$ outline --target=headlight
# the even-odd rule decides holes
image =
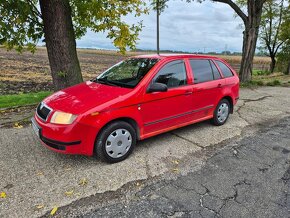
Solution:
[[[50,122],[56,124],[69,124],[73,123],[73,122],[77,117],[78,116],[68,113],[61,112],[59,111],[55,111],[53,115]]]

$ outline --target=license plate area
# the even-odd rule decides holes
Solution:
[[[40,138],[40,129],[35,122],[35,120],[33,119],[31,119],[32,123],[32,127],[34,131],[38,138]]]

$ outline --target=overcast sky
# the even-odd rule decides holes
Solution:
[[[211,51],[220,52],[226,49],[235,52],[240,52],[242,44],[242,28],[239,26],[242,24],[242,20],[238,17],[235,18],[233,10],[227,5],[222,3],[214,3],[210,1],[206,1],[202,3],[192,2],[194,3],[186,3],[185,1],[175,0],[170,0],[168,6],[160,17],[160,50],[173,50],[193,52],[207,52]],[[156,49],[156,14],[152,10],[149,15],[144,15],[136,20],[133,16],[128,16],[124,19],[129,23],[135,23],[140,20],[143,20],[144,27],[139,37],[137,48],[144,49]],[[106,34],[100,33],[94,33],[89,31],[82,39],[77,41],[77,47],[95,48],[114,49],[114,47],[110,39],[106,39]]]

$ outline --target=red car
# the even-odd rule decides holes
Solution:
[[[216,125],[221,125],[225,123],[239,97],[239,79],[235,71],[223,60],[217,57],[193,55],[145,55],[133,57],[116,64],[94,79],[57,92],[46,98],[37,108],[36,113],[32,121],[33,128],[43,143],[49,148],[55,151],[68,154],[96,155],[107,162],[117,162],[123,160],[130,155],[137,141],[184,126],[209,119]]]

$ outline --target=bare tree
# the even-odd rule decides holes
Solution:
[[[274,70],[276,65],[276,56],[278,51],[285,41],[280,37],[278,37],[281,31],[281,26],[283,18],[284,10],[284,0],[274,1],[276,0],[269,0],[264,4],[261,24],[260,33],[261,45],[260,50],[272,59],[271,60],[270,72],[273,73]]]

